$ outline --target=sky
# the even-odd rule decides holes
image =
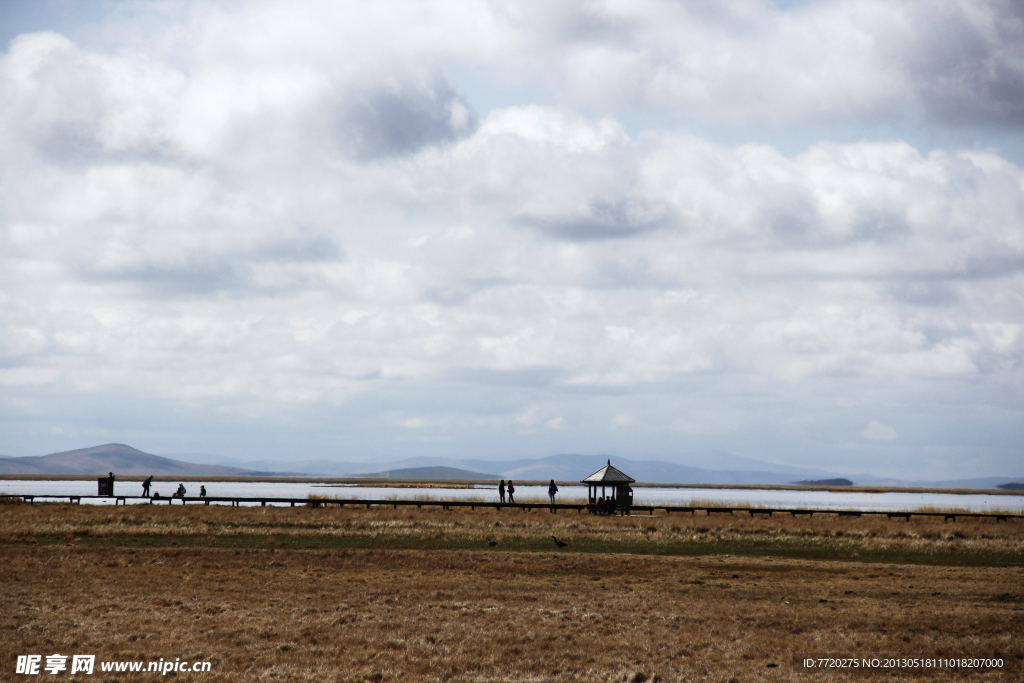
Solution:
[[[389,461],[416,456],[490,459],[584,453],[684,462],[689,452],[716,450],[787,465],[920,479],[1024,475],[1024,10],[1015,2],[828,0],[818,2],[617,0],[459,1],[0,1],[0,454],[24,457],[118,441],[152,453],[206,453],[241,459]]]

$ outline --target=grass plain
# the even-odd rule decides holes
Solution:
[[[792,518],[719,515],[615,517],[490,510],[283,508],[195,506],[93,506],[40,504],[0,506],[0,679],[9,679],[17,654],[96,654],[98,660],[182,659],[213,662],[210,674],[177,674],[179,678],[215,681],[658,681],[1021,680],[1024,651],[1024,523],[963,518],[953,522],[821,516]],[[1008,668],[1002,672],[934,671],[927,674],[801,672],[794,662],[801,654],[1002,656]],[[133,680],[129,675],[97,673],[80,680]],[[552,534],[569,545],[557,550]]]

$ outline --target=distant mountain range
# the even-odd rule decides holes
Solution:
[[[198,453],[164,456],[149,454],[123,444],[108,444],[43,456],[13,458],[0,456],[0,474],[78,474],[101,475],[111,471],[118,475],[197,476],[291,476],[492,480],[496,479],[578,481],[601,468],[608,460],[638,482],[722,485],[783,485],[806,482],[820,484],[831,479],[841,485],[898,486],[993,489],[1020,481],[1020,477],[992,477],[952,480],[900,480],[864,474],[841,476],[829,471],[788,466],[743,457],[720,451],[702,451],[680,454],[678,458],[683,464],[654,460],[635,461],[608,455],[559,454],[542,458],[495,461],[488,460],[416,457],[390,463],[382,470],[382,463],[356,463],[327,460],[284,461],[274,460],[239,461]]]
[[[391,470],[359,475],[368,478],[405,479],[415,479],[464,480],[490,480],[495,481],[502,479],[500,475],[482,473],[451,467],[416,467]]]
[[[123,444],[108,444],[42,456],[13,458],[0,456],[0,474],[78,475],[103,475],[113,471],[116,475],[195,476],[264,476],[272,473],[220,465],[200,464],[176,460],[144,452]]]
[[[173,456],[182,459],[203,460],[220,464],[274,471],[286,468],[316,476],[341,477],[367,477],[377,475],[394,476],[393,472],[427,468],[446,467],[480,473],[489,472],[506,479],[575,481],[591,474],[612,459],[637,481],[659,483],[754,484],[787,484],[800,479],[835,478],[835,474],[827,471],[783,466],[716,451],[685,454],[688,465],[659,461],[635,461],[608,455],[563,454],[534,459],[527,458],[501,461],[428,457],[415,457],[390,463],[387,472],[381,472],[381,463],[358,463],[323,460],[309,460],[293,462],[266,460],[247,462],[194,453]]]
[[[913,487],[993,489],[1002,484],[1020,481],[1020,477],[988,477],[950,480],[904,479],[879,477],[868,473],[844,475],[825,470],[781,465],[714,450],[683,452],[676,457],[684,464],[653,460],[636,461],[622,457],[603,455],[560,454],[541,458],[494,461],[478,459],[460,459],[433,457],[416,457],[388,463],[391,471],[419,467],[450,467],[472,471],[496,472],[504,479],[577,481],[599,469],[608,459],[638,482],[723,485],[789,485],[803,481],[840,480],[852,481],[852,485]],[[320,459],[291,462],[271,460],[246,462],[197,453],[180,454],[175,457],[270,470],[286,468],[316,476],[335,477],[367,476],[382,469],[380,463],[344,462]]]

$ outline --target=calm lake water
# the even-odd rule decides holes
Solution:
[[[636,488],[633,501],[637,504],[665,504],[685,506],[694,503],[720,502],[725,506],[764,506],[774,508],[852,509],[867,510],[912,510],[925,507],[958,508],[981,512],[995,510],[1024,512],[1024,495],[912,493],[871,493],[781,490]],[[497,502],[497,490],[491,486],[460,489],[365,487],[350,485],[328,485],[308,483],[250,482],[214,482],[206,485],[209,496],[305,498],[311,494],[348,499],[366,500],[413,499],[421,498],[455,500],[476,499]],[[96,481],[30,481],[0,480],[0,494],[69,495],[96,495]],[[547,501],[547,486],[516,486],[516,502]],[[581,486],[561,486],[557,500],[586,499],[587,489]],[[141,482],[115,482],[116,495],[141,495]],[[177,487],[177,482],[155,482],[152,491],[168,497]],[[200,482],[187,482],[187,496],[198,495]],[[112,504],[114,499],[89,499],[82,504]]]

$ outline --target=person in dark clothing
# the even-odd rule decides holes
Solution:
[[[145,480],[142,485],[143,489],[143,496],[150,496],[150,491],[151,485],[154,477],[151,475]]]
[[[179,486],[173,497],[177,497],[182,498],[186,495],[186,489],[183,484],[179,483]]]
[[[498,491],[501,504],[505,502],[506,486],[505,481],[502,479],[499,484]]]
[[[548,491],[549,496],[551,504],[555,504],[555,495],[558,491],[558,488],[555,483],[553,479],[552,479],[549,486]]]
[[[512,480],[509,480],[507,487],[507,491],[510,503],[515,503],[514,498],[514,490],[515,492],[514,486]]]
[[[200,496],[205,498],[207,493],[205,487],[205,485],[201,485],[199,494]]]

